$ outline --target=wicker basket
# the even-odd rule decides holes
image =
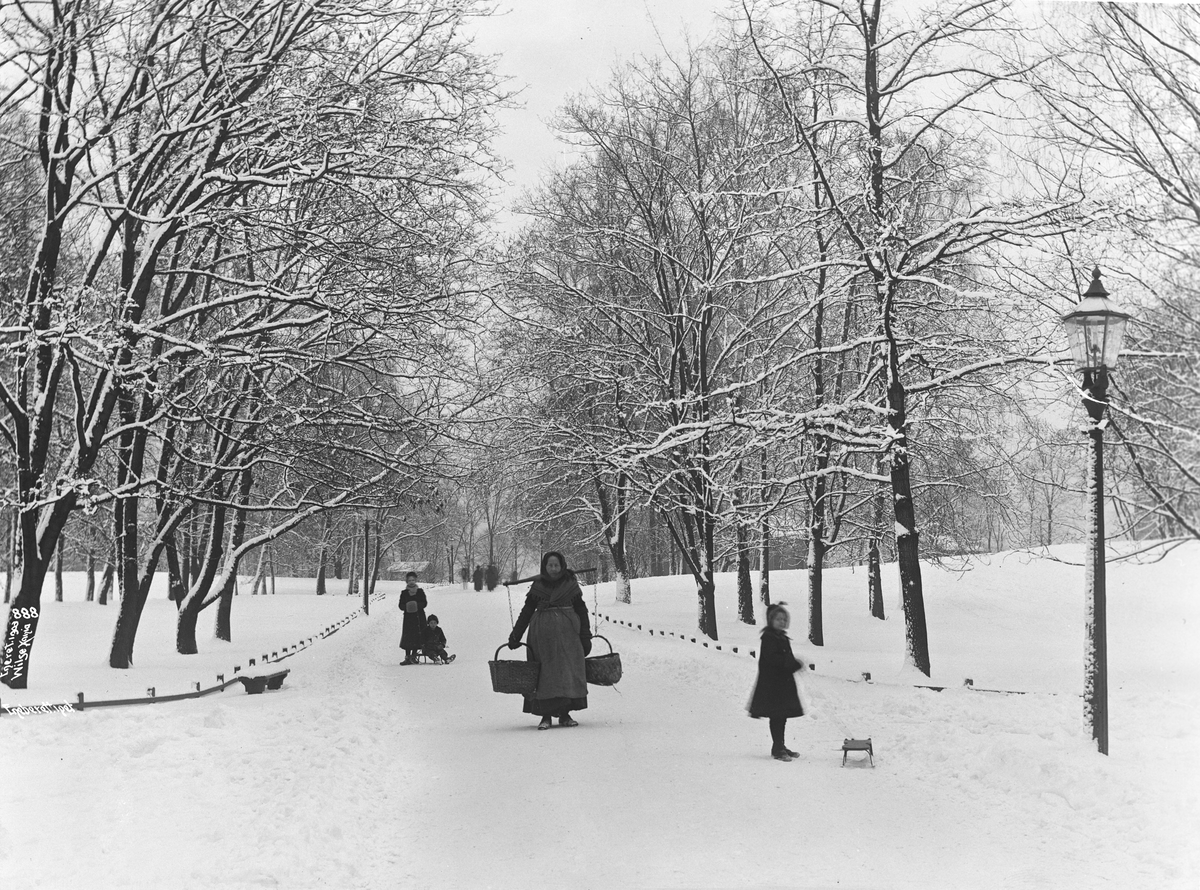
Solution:
[[[605,641],[610,650],[608,654],[586,657],[585,662],[585,674],[586,682],[593,685],[608,686],[614,685],[622,678],[622,667],[619,654],[612,651],[611,643],[604,636],[594,635],[592,639],[600,639]]]
[[[500,651],[508,644],[502,644],[496,651],[494,660],[488,662],[493,691],[500,693],[530,695],[536,690],[540,668],[540,663],[524,660],[499,660]]]

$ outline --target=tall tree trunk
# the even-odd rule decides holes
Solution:
[[[187,655],[197,653],[196,628],[199,614],[211,601],[206,602],[219,563],[224,541],[224,527],[227,508],[223,504],[210,508],[204,559],[194,581],[177,614],[176,639],[176,653]]]
[[[328,591],[325,587],[325,576],[326,554],[323,547],[317,557],[317,596],[324,596]]]
[[[663,518],[675,544],[673,550],[692,576],[696,584],[697,596],[697,619],[700,632],[716,641],[718,632],[715,605],[714,553],[715,545],[715,524],[710,513],[704,512],[697,516],[692,511],[680,510],[678,523],[665,513]]]
[[[188,597],[181,606],[177,613],[176,640],[176,653],[185,655],[197,654],[196,629],[200,610],[199,601]]]
[[[4,603],[8,604],[11,600],[14,574],[16,570],[18,553],[17,520],[16,510],[6,511],[6,571],[4,597]]]
[[[164,545],[168,574],[168,599],[178,607],[186,595],[187,589],[187,584],[180,559],[176,533],[172,532],[167,537]]]
[[[375,539],[376,543],[371,573],[370,594],[373,596],[375,592],[377,582],[381,572],[384,558],[389,548],[383,546],[381,538],[378,523],[376,529],[376,535]],[[453,581],[452,576],[449,580]]]
[[[352,596],[356,595],[358,587],[358,582],[357,549],[354,542],[354,536],[351,532],[349,536],[349,574],[347,595]]]
[[[880,551],[877,540],[873,537],[868,546],[868,572],[869,606],[872,617],[882,620],[886,620],[882,591]]]
[[[217,639],[226,642],[231,642],[231,610],[236,582],[236,571],[229,575],[217,599],[217,605],[214,634]]]
[[[883,124],[883,92],[879,83],[879,36],[881,0],[874,0],[864,22],[863,36],[865,44],[864,93],[868,137],[869,203],[874,226],[872,241],[863,257],[871,273],[878,306],[883,366],[886,377],[886,403],[888,410],[890,472],[896,533],[896,551],[906,629],[906,656],[919,671],[929,677],[931,671],[919,552],[919,537],[912,493],[910,451],[907,430],[906,392],[900,372],[901,347],[896,337],[893,314],[900,284],[879,261],[874,251],[884,251],[883,239],[886,222],[884,208],[885,178]]]
[[[733,518],[735,529],[737,587],[737,596],[739,619],[742,623],[752,625],[756,624],[750,565],[751,547],[749,540],[749,534],[743,515],[743,499],[741,485],[742,467],[740,462],[735,471],[735,491],[733,499]]]
[[[807,569],[809,628],[808,639],[814,646],[823,646],[823,575],[824,561],[828,548],[826,534],[827,484],[824,474],[817,476],[814,485],[809,527],[809,540]],[[820,473],[828,467],[830,441],[823,436],[818,447],[817,468]]]
[[[699,524],[704,531],[702,536],[703,560],[698,580],[699,618],[700,631],[713,640],[718,640],[717,616],[715,606],[715,582],[713,565],[715,554],[715,523],[710,512],[701,517]]]
[[[711,570],[701,575],[701,580],[697,580],[698,612],[698,627],[701,633],[713,640],[718,639],[715,605],[715,581]]]
[[[879,543],[883,532],[883,504],[881,495],[875,495],[871,533],[868,548],[868,573],[869,605],[871,616],[881,620],[886,620],[883,598],[881,574],[881,559]]]
[[[44,510],[28,509],[20,510],[21,557],[17,595],[12,601],[5,627],[3,646],[0,650],[0,682],[14,689],[26,689],[32,649],[41,612],[41,593],[53,554],[74,501],[68,496]]]
[[[809,628],[808,641],[816,646],[823,646],[823,567],[825,554],[827,550],[825,543],[819,536],[814,535],[809,539],[807,576],[809,599]]]
[[[746,540],[748,536],[745,528],[739,525],[738,532],[739,537],[738,546],[739,553],[737,560],[737,582],[739,613],[739,618],[744,624],[755,625],[754,597],[750,563],[750,550]]]
[[[652,508],[646,513],[647,537],[649,541],[649,576],[656,577],[665,574],[661,565],[660,544],[658,530],[655,520],[658,512]]]
[[[904,389],[897,379],[889,389],[889,419],[894,435],[891,456],[891,477],[896,526],[896,549],[906,626],[907,655],[917,669],[927,676],[931,675],[931,669],[919,552],[919,536],[916,525],[915,508],[912,496],[908,442],[906,432],[906,419]]]
[[[328,512],[322,512],[322,525],[320,542],[318,548],[318,567],[316,585],[316,595],[320,596],[327,594],[326,578],[327,574],[328,552],[330,529],[330,521]]]
[[[118,670],[132,667],[132,651],[144,603],[138,595],[140,578],[138,561],[140,552],[139,525],[140,498],[135,489],[142,477],[145,451],[145,436],[138,433],[133,395],[123,388],[118,399],[118,412],[124,428],[118,438],[117,455],[117,485],[132,487],[133,493],[118,497],[114,503],[114,535],[117,549],[116,580],[120,601],[117,622],[110,649],[109,666]]]
[[[218,596],[215,634],[217,639],[228,642],[232,641],[231,626],[231,609],[233,597],[236,591],[238,565],[241,557],[230,555],[229,561],[231,565]],[[246,528],[247,508],[253,486],[253,471],[248,468],[241,471],[238,486],[238,506],[235,512],[227,553],[235,554],[244,541]]]
[[[45,559],[27,556],[22,562],[18,585],[18,593],[10,607],[5,628],[4,644],[0,664],[0,681],[14,690],[27,688],[32,645],[35,638],[41,610],[40,591],[48,568]],[[34,586],[36,579],[36,593]]]
[[[261,588],[264,588],[265,582],[265,574],[266,546],[259,548],[259,555],[254,576],[251,585],[251,596],[259,595]]]
[[[194,574],[195,561],[194,537],[193,532],[195,516],[193,511],[182,528],[182,562],[180,574],[180,581],[185,592],[190,589]]]
[[[99,605],[106,605],[110,594],[113,588],[115,572],[115,564],[111,561],[106,561],[101,580],[100,590],[97,601]]]
[[[127,669],[132,666],[132,652],[142,609],[137,596],[139,578],[137,560],[139,546],[138,509],[139,499],[135,496],[130,498],[120,497],[114,502],[115,542],[117,554],[115,561],[115,594],[120,598],[117,622],[110,650],[109,666],[116,669]]]
[[[766,607],[771,605],[770,590],[770,569],[771,551],[770,518],[765,506],[769,501],[770,492],[769,488],[766,456],[764,452],[760,466],[760,498],[764,506],[759,522],[760,578],[759,594],[762,605]]]
[[[87,574],[85,596],[85,602],[94,602],[95,596],[96,581],[95,574],[95,552],[89,549],[87,553]]]
[[[823,646],[823,572],[825,555],[828,549],[827,532],[827,518],[830,512],[827,473],[833,443],[828,435],[818,434],[816,442],[815,469],[817,474],[812,484],[807,567],[809,631],[808,639],[814,646]],[[828,279],[829,236],[819,221],[815,230],[818,258],[815,305],[813,315],[813,345],[815,352],[812,369],[814,404],[818,410],[824,409],[830,400],[826,383],[824,348],[825,301]],[[822,184],[814,179],[812,186],[812,208],[819,217],[826,208]],[[820,118],[820,95],[815,87],[810,96],[812,121],[815,125]]]
[[[759,596],[761,604],[766,607],[771,605],[770,584],[770,571],[771,551],[769,521],[765,516],[760,522],[760,537],[759,541],[760,555],[759,559],[760,563]]]
[[[615,597],[618,602],[627,604],[631,602],[631,575],[630,564],[626,550],[626,534],[628,522],[627,501],[627,480],[624,474],[619,474],[616,486],[616,504],[610,504],[608,493],[599,474],[593,472],[593,482],[597,495],[600,512],[600,521],[607,550],[611,556],[615,575]]]
[[[619,559],[614,552],[612,570],[614,586],[614,593],[616,601],[627,604],[631,603],[631,574],[623,552]]]
[[[59,544],[56,548],[55,557],[55,602],[63,602],[63,544],[66,542],[60,538]]]
[[[140,616],[150,593],[159,561],[183,514],[178,512],[172,515],[159,513],[159,523],[138,573],[138,583],[132,592],[123,597],[117,625],[110,648],[109,663],[111,667],[120,669],[132,667],[132,655]],[[126,600],[132,599],[137,605],[127,607]]]
[[[364,614],[369,614],[370,574],[371,567],[370,556],[370,519],[364,516],[363,527],[363,553],[362,557],[363,575],[363,608]]]

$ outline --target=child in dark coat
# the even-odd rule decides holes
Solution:
[[[788,762],[798,757],[798,753],[786,748],[784,741],[786,721],[790,717],[798,717],[804,714],[794,677],[795,673],[805,668],[794,656],[786,632],[790,624],[790,615],[782,602],[769,607],[767,611],[767,628],[762,631],[757,680],[748,710],[753,718],[768,717],[772,741],[772,756],[777,760]]]
[[[446,636],[439,626],[439,621],[436,615],[431,614],[427,618],[427,623],[422,653],[436,662],[446,664],[454,660],[455,656],[446,654]]]

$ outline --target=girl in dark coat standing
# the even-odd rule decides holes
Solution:
[[[797,753],[787,748],[784,742],[786,721],[790,717],[798,717],[804,714],[794,677],[795,672],[804,669],[804,665],[795,658],[786,632],[790,624],[790,615],[782,602],[769,607],[767,611],[767,628],[762,632],[756,685],[748,709],[753,718],[768,717],[772,741],[772,756],[777,760],[788,762],[797,757]]]
[[[426,632],[426,621],[425,610],[428,604],[426,594],[417,584],[417,574],[410,571],[406,576],[407,586],[400,596],[399,607],[403,614],[403,624],[400,645],[405,651],[405,658],[402,664],[408,665],[416,662],[418,653],[423,644]]]
[[[509,638],[509,648],[517,648],[527,628],[529,632],[527,658],[541,664],[537,688],[533,694],[525,697],[523,711],[541,716],[538,730],[551,729],[553,716],[558,716],[561,727],[578,725],[569,712],[587,708],[587,695],[584,659],[592,647],[588,615],[580,587],[560,552],[548,552],[542,558],[540,575],[533,583]]]

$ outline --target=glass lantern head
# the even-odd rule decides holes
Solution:
[[[1116,364],[1130,315],[1117,309],[1100,280],[1100,271],[1097,267],[1093,272],[1093,280],[1074,309],[1062,316],[1072,358],[1079,371],[1095,371],[1113,368]]]

